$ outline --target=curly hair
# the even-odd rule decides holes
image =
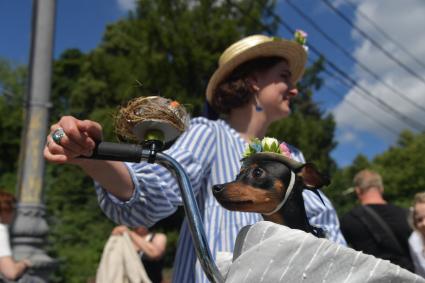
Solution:
[[[212,106],[218,113],[229,114],[232,109],[240,107],[248,103],[251,99],[255,92],[252,87],[252,86],[248,81],[248,77],[254,73],[264,71],[273,67],[282,61],[287,61],[281,57],[274,56],[272,57],[262,57],[253,59],[244,63],[239,66],[223,81],[219,84],[212,99]]]

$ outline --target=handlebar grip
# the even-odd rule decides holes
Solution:
[[[117,161],[134,162],[140,162],[142,158],[143,154],[149,154],[149,151],[145,152],[142,146],[133,144],[114,143],[108,142],[98,142],[91,156],[86,158],[92,159],[109,160]]]

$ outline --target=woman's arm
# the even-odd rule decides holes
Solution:
[[[157,164],[150,164],[146,162],[139,163],[124,163],[127,167],[133,182],[135,190],[133,196],[127,201],[120,201],[109,194],[105,190],[101,185],[97,184],[96,189],[100,206],[107,216],[117,223],[121,223],[130,227],[145,226],[150,227],[158,221],[170,215],[176,211],[178,206],[182,205],[182,198],[180,193],[180,189],[174,175],[167,169]],[[215,157],[216,145],[216,138],[210,121],[199,118],[192,122],[190,128],[184,133],[179,138],[165,153],[175,159],[183,168],[188,175],[194,194],[197,195],[205,184],[206,177],[210,172],[211,165]]]
[[[27,268],[31,266],[30,262],[27,260],[23,260],[18,262],[14,261],[12,257],[10,256],[3,256],[5,257],[0,257],[0,271],[1,273],[6,279],[11,280],[15,280],[20,277]]]
[[[158,232],[150,243],[146,238],[139,235],[135,231],[130,231],[129,234],[132,240],[135,245],[137,252],[142,252],[150,259],[155,261],[160,260],[163,256],[165,252],[166,244],[167,240],[166,235]]]

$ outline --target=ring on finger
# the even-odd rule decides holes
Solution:
[[[53,140],[56,144],[60,145],[61,139],[65,136],[65,132],[64,132],[63,128],[59,128],[55,130],[51,135],[51,136]]]

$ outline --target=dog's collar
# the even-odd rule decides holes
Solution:
[[[282,207],[286,202],[293,189],[295,182],[296,177],[294,172],[292,170],[291,172],[290,181],[283,200],[277,206],[274,210],[268,213],[263,213],[263,214],[268,216],[273,214],[280,210]]]

